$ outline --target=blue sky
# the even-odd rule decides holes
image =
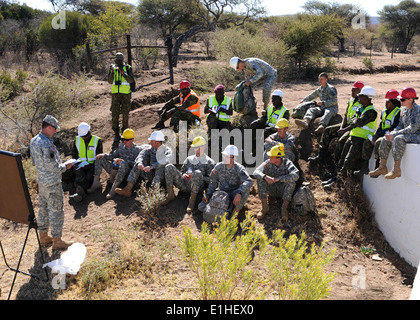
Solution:
[[[302,11],[302,7],[306,0],[294,0],[290,1],[272,0],[262,0],[262,3],[266,8],[269,15],[273,15],[294,14]],[[378,16],[377,11],[381,10],[383,6],[389,4],[394,5],[398,4],[401,0],[368,1],[364,0],[330,0],[328,1],[323,1],[328,3],[332,2],[346,4],[351,4],[358,5],[368,12],[370,16]],[[47,0],[19,0],[18,3],[26,3],[29,7],[45,10],[52,10],[51,3]],[[134,4],[138,4],[138,0],[125,0],[123,2]]]

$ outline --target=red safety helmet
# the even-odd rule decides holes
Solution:
[[[184,80],[182,82],[181,80],[180,86],[180,90],[191,87],[191,84],[188,82],[190,81]]]
[[[353,84],[352,88],[356,88],[361,89],[365,86],[364,85],[361,81],[357,81]]]
[[[389,100],[398,99],[398,98],[400,94],[397,90],[393,89],[392,89],[388,91],[385,96],[385,100]]]
[[[414,88],[408,87],[409,88],[404,88],[401,92],[400,96],[397,98],[402,99],[418,99],[417,94]]]

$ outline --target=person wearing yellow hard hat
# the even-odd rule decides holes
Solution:
[[[78,127],[78,134],[74,142],[72,150],[72,158],[78,160],[76,164],[73,166],[75,179],[76,191],[70,198],[77,202],[81,202],[86,194],[87,190],[93,182],[94,171],[96,158],[96,155],[103,153],[103,143],[100,137],[91,134],[91,128],[89,124],[85,122],[81,122]]]
[[[264,144],[264,148],[266,152],[263,159],[267,160],[268,158],[267,152],[271,150],[271,148],[281,143],[285,146],[285,153],[287,158],[294,162],[296,158],[295,151],[295,137],[288,131],[290,125],[288,120],[284,118],[280,118],[276,123],[274,128],[278,131],[265,139]]]
[[[164,170],[166,165],[172,161],[173,155],[171,148],[165,145],[166,137],[162,131],[153,131],[148,139],[150,144],[145,146],[136,158],[132,169],[127,178],[127,184],[125,188],[117,188],[116,193],[125,197],[131,197],[133,188],[138,179],[140,178],[146,181],[151,181],[151,185],[154,186],[161,184],[164,178]]]
[[[191,147],[194,151],[194,155],[187,157],[183,163],[180,172],[172,163],[165,166],[165,175],[166,187],[168,194],[165,204],[167,204],[175,198],[174,191],[174,185],[182,192],[190,194],[189,203],[187,209],[187,213],[191,213],[195,209],[197,196],[209,182],[211,172],[215,166],[215,162],[205,154],[205,149],[207,145],[205,138],[201,136],[196,136],[192,142]]]
[[[91,187],[87,191],[91,193],[98,189],[102,189],[102,185],[100,181],[100,176],[103,168],[111,176],[109,181],[112,185],[111,189],[106,196],[107,199],[111,199],[115,196],[117,187],[121,184],[125,177],[129,174],[135,163],[135,161],[140,151],[147,147],[147,145],[143,145],[139,146],[134,143],[135,134],[133,130],[128,128],[122,133],[121,139],[123,142],[118,148],[109,154],[101,153],[96,156],[94,179]]]
[[[268,137],[269,135],[274,134],[277,130],[275,129],[278,120],[283,118],[288,120],[290,117],[290,111],[283,105],[284,93],[278,89],[273,91],[271,98],[272,104],[268,106],[267,110],[264,110],[262,116],[256,120],[251,123],[251,129],[264,129],[264,139]]]
[[[268,201],[268,195],[278,198],[281,198],[283,201],[281,209],[281,217],[284,222],[287,222],[288,218],[288,205],[292,199],[296,184],[301,174],[292,161],[285,157],[285,146],[281,143],[269,149],[271,150],[266,153],[269,159],[264,161],[253,173],[253,176],[257,179],[258,191],[259,197],[262,203],[262,209],[257,216],[258,219],[263,219],[269,210]]]

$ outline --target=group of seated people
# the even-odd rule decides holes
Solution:
[[[106,197],[111,200],[116,194],[131,197],[135,183],[140,179],[165,188],[167,193],[164,205],[175,199],[174,187],[190,195],[186,213],[190,213],[196,208],[198,196],[205,191],[198,207],[199,211],[204,211],[215,190],[221,190],[227,193],[233,205],[233,213],[237,213],[244,207],[255,179],[262,206],[256,217],[263,219],[268,211],[268,195],[282,199],[281,219],[287,222],[289,214],[288,206],[292,200],[300,174],[296,161],[295,138],[289,131],[291,117],[295,119],[296,124],[306,130],[316,117],[321,117],[320,123],[314,134],[319,134],[319,154],[308,159],[312,163],[323,163],[331,150],[331,142],[336,141],[331,157],[334,161],[335,169],[331,171],[330,179],[322,183],[327,191],[344,177],[367,174],[374,179],[384,174],[386,179],[393,179],[401,176],[401,160],[407,143],[420,143],[420,108],[415,102],[418,98],[414,88],[405,88],[400,92],[390,89],[385,96],[385,105],[377,128],[377,112],[371,101],[376,95],[374,89],[358,81],[353,84],[349,102],[341,124],[329,125],[338,111],[337,90],[328,83],[328,75],[322,73],[319,77],[320,87],[301,102],[308,102],[318,97],[320,101],[307,106],[304,110],[294,110],[292,114],[283,104],[284,93],[280,90],[274,90],[271,103],[259,119],[252,122],[249,129],[264,129],[264,161],[250,175],[244,166],[236,161],[240,152],[234,144],[227,145],[222,153],[222,161],[217,163],[205,153],[208,143],[204,137],[196,136],[191,144],[194,154],[186,158],[179,171],[172,163],[174,152],[165,143],[166,138],[161,129],[165,128],[164,123],[169,117],[174,128],[183,120],[191,122],[200,121],[198,96],[192,91],[189,81],[181,82],[180,89],[181,93],[159,110],[160,119],[146,144],[138,145],[134,142],[135,134],[132,129],[126,129],[121,138],[123,143],[115,150],[108,154],[103,153],[100,138],[92,135],[88,124],[82,123],[79,127],[79,135],[75,140],[74,157],[85,157],[89,165],[76,169],[76,194],[72,196],[74,200],[81,201],[86,193],[91,193],[102,187],[100,178],[103,168],[109,175],[112,186]],[[224,86],[218,85],[208,100],[205,108],[209,130],[228,128],[232,113],[232,99],[224,95]],[[391,150],[394,160],[394,167],[390,173],[385,165]],[[375,169],[371,172],[367,166],[373,152],[377,160]],[[84,182],[89,170],[93,181],[89,187]],[[123,188],[118,188],[125,179],[128,184]]]

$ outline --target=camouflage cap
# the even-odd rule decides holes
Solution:
[[[47,115],[43,120],[43,122],[45,122],[56,128],[57,130],[60,129],[58,120],[54,117],[50,115]]]

